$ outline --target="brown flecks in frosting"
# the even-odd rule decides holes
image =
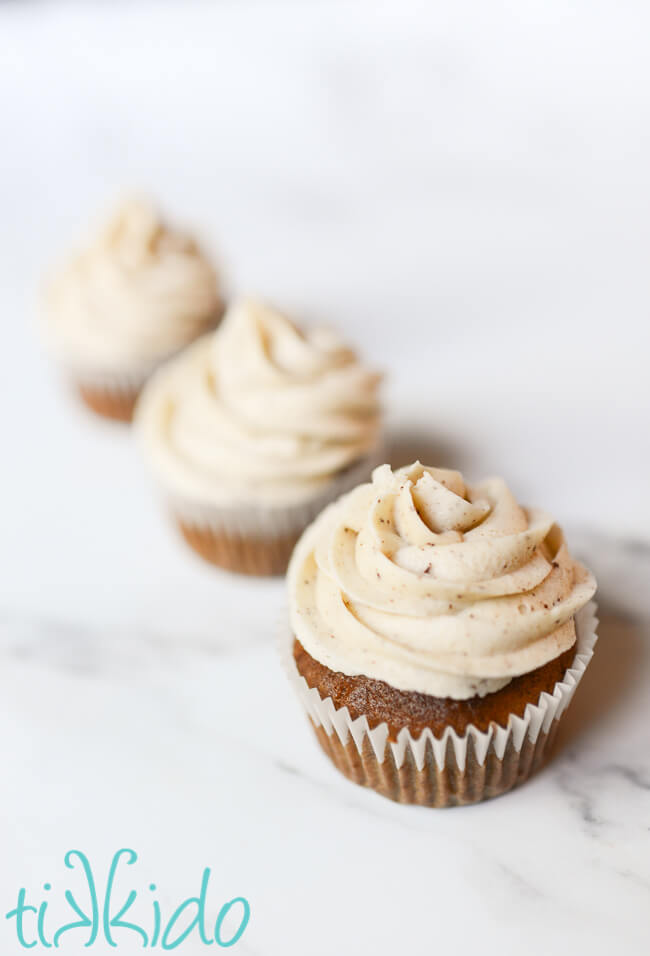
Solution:
[[[541,511],[521,509],[501,479],[492,479],[467,494],[475,512],[460,501],[464,486],[449,472],[450,489],[444,491],[436,470],[416,465],[395,475],[387,465],[375,471],[372,484],[362,486],[342,502],[333,522],[315,523],[295,564],[296,569],[314,553],[316,543],[323,558],[316,572],[319,584],[314,629],[296,627],[296,636],[318,659],[319,641],[327,655],[319,659],[352,674],[362,673],[397,686],[461,700],[475,693],[481,696],[497,691],[528,667],[532,669],[565,649],[576,636],[570,618],[593,594],[593,579],[569,556],[558,528],[550,538],[552,520]],[[338,554],[326,541],[332,527],[340,533],[349,526],[355,527],[356,547]],[[347,632],[345,619],[337,613],[341,597],[355,622]],[[558,573],[551,575],[550,558],[557,556]],[[416,514],[421,504],[428,520],[420,522]],[[370,655],[377,662],[374,670],[364,668]],[[329,630],[336,634],[336,642],[326,641]],[[301,595],[292,593],[292,600],[307,599]]]

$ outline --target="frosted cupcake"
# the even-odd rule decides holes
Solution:
[[[300,331],[288,318],[262,303],[245,300],[231,306],[217,332],[209,334],[154,374],[144,391],[136,412],[137,426],[148,463],[186,540],[204,559],[231,570],[254,574],[284,574],[292,548],[301,532],[326,504],[367,477],[380,458],[380,410],[378,399],[380,375],[363,367],[355,354],[333,331],[315,328]]]
[[[52,282],[46,293],[44,324],[49,344],[88,407],[109,418],[130,421],[140,388],[159,364],[217,324],[223,310],[216,273],[193,240],[164,224],[149,204],[135,200],[124,203],[90,246],[73,258]]]
[[[288,572],[292,654],[287,654],[290,673],[325,753],[347,777],[395,800],[437,807],[471,803],[501,794],[525,780],[544,760],[560,719],[591,656],[596,637],[593,597],[596,587],[592,574],[571,558],[561,532],[545,512],[521,507],[500,478],[469,487],[458,472],[415,465],[393,472],[387,464],[375,470],[372,483],[362,485],[328,507],[305,532],[296,547]]]

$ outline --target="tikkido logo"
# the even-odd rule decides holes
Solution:
[[[43,883],[43,899],[31,902],[24,887],[19,890],[15,907],[5,914],[6,919],[13,922],[19,945],[27,950],[37,947],[64,949],[69,944],[86,948],[104,942],[113,947],[123,946],[132,952],[135,941],[142,948],[176,949],[189,938],[208,946],[215,943],[222,948],[233,947],[241,938],[250,920],[250,904],[244,896],[237,896],[222,904],[209,919],[207,898],[211,873],[209,868],[204,869],[198,894],[182,900],[166,917],[156,896],[157,885],[150,882],[144,892],[132,888],[116,890],[116,879],[119,868],[121,882],[126,882],[126,866],[133,866],[139,858],[134,850],[126,848],[117,851],[112,859],[101,900],[89,858],[81,851],[71,850],[65,854],[64,863],[69,870],[76,870],[81,886],[73,892],[65,887],[56,894],[50,882]]]

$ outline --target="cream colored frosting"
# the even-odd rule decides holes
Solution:
[[[381,421],[377,395],[380,375],[363,367],[350,349],[331,331],[313,328],[302,332],[285,316],[258,302],[243,300],[230,307],[218,331],[204,337],[153,375],[139,402],[136,419],[148,459],[165,489],[184,501],[227,507],[254,502],[270,506],[303,502],[318,494],[337,475],[374,449]]]
[[[387,464],[374,470],[372,483],[361,485],[328,507],[304,533],[295,550],[288,572],[291,623],[295,636],[313,657],[334,671],[380,679],[398,689],[460,699],[497,691],[515,677],[540,667],[572,646],[575,640],[574,614],[591,599],[597,585],[590,573],[570,557],[560,529],[545,512],[520,507],[501,478],[489,479],[474,487],[467,486],[459,472],[421,466],[418,462],[393,472]]]
[[[81,372],[113,372],[146,371],[215,325],[221,309],[217,279],[214,271],[193,240],[171,229],[161,221],[153,208],[143,201],[132,200],[122,205],[108,224],[90,246],[72,259],[51,284],[46,295],[46,330],[54,349],[68,366]]]

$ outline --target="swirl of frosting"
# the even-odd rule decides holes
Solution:
[[[67,364],[82,371],[145,371],[175,352],[215,325],[222,310],[215,272],[192,239],[168,228],[146,202],[132,200],[122,205],[94,242],[74,258],[52,282],[46,297],[47,330],[53,347]]]
[[[494,692],[507,684],[513,677],[535,670],[571,647],[576,639],[573,616],[592,596],[597,585],[589,572],[570,557],[560,529],[545,512],[520,507],[502,479],[493,477],[471,489],[457,471],[425,467],[418,462],[393,472],[387,464],[374,470],[372,484],[363,484],[328,507],[305,532],[295,549],[288,574],[292,631],[311,656],[334,671],[382,680],[398,689],[460,699]]]
[[[355,354],[333,332],[323,329],[299,330],[287,317],[260,303],[244,299],[230,307],[218,331],[203,338],[154,374],[141,397],[136,417],[149,459],[166,489],[189,502],[230,506],[255,502],[281,505],[302,502],[319,493],[337,475],[375,449],[381,422],[377,395],[380,375],[361,366]]]

